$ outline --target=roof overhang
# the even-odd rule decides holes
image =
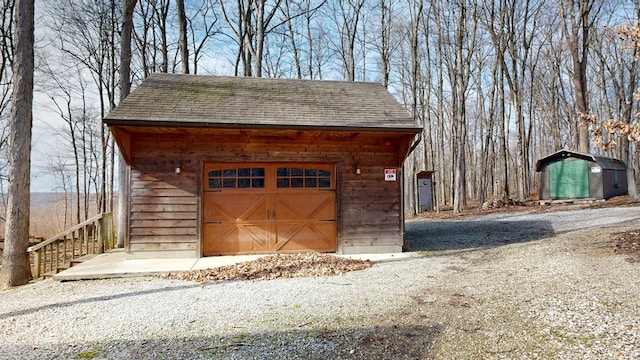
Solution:
[[[373,141],[389,147],[393,146],[396,150],[398,155],[396,167],[401,167],[416,139],[416,135],[422,132],[422,128],[389,128],[355,127],[298,126],[284,126],[262,125],[249,126],[245,124],[234,126],[226,124],[205,124],[200,123],[187,126],[183,123],[154,122],[150,121],[142,122],[136,122],[134,126],[130,121],[119,121],[111,119],[105,120],[126,163],[131,165],[132,153],[132,142],[136,135],[167,135],[171,137],[180,136],[243,136],[249,138],[268,138],[275,139],[307,137],[311,139],[323,138],[336,142],[344,142]]]
[[[226,123],[208,122],[200,121],[196,122],[174,121],[153,121],[122,119],[114,119],[106,117],[103,122],[110,128],[116,127],[139,128],[143,129],[152,127],[165,128],[172,128],[179,129],[183,128],[210,129],[242,129],[287,130],[292,129],[296,130],[327,131],[367,132],[388,132],[393,133],[397,132],[408,133],[418,133],[422,131],[422,127],[417,126],[413,127],[392,127],[388,126],[384,127],[376,126],[347,126],[301,125],[294,123],[283,124],[247,123]]]

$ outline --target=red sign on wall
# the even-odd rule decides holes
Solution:
[[[397,179],[397,173],[395,168],[391,169],[389,169],[391,168],[383,170],[385,171],[385,181],[396,181]]]

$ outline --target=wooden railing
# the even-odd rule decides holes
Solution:
[[[49,272],[56,272],[61,268],[69,267],[73,260],[89,254],[99,254],[114,248],[114,237],[112,213],[103,213],[87,220],[59,234],[36,245],[29,247],[26,251],[33,255],[33,261],[32,272],[33,278],[38,278]]]

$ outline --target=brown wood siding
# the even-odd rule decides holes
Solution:
[[[205,128],[200,133],[194,130],[169,134],[158,131],[152,134],[136,133],[131,134],[132,151],[130,251],[161,250],[191,250],[200,251],[201,231],[199,212],[201,191],[200,180],[203,162],[312,162],[337,164],[338,247],[378,245],[402,246],[401,175],[399,171],[396,182],[384,182],[384,168],[398,168],[399,151],[407,144],[395,145],[401,141],[406,142],[407,134],[402,134],[395,138],[390,134],[374,133],[345,135],[333,132],[276,131],[266,136],[264,132],[244,130],[228,130],[217,133]],[[354,164],[360,164],[362,171],[361,176],[354,173]],[[175,174],[175,166],[181,166],[181,174]]]
[[[132,252],[145,251],[173,251],[196,250],[198,241],[197,234],[198,203],[196,181],[195,175],[186,173],[175,174],[175,164],[150,155],[144,151],[137,151],[133,160],[131,176],[131,206],[130,229],[128,249]]]
[[[384,181],[384,169],[392,166],[379,166],[391,160],[379,153],[378,156],[368,159],[366,163],[361,164],[362,174],[357,176],[352,169],[344,168],[341,189],[342,241],[342,247],[357,246],[386,245],[393,245],[402,246],[402,226],[400,188],[400,173],[397,181],[393,182]]]

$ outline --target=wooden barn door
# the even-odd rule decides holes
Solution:
[[[203,249],[203,255],[255,253],[265,253],[270,252],[268,230],[268,215],[269,201],[266,189],[266,167],[259,164],[206,164],[204,174],[204,186],[202,219]]]
[[[311,251],[321,251],[328,252],[336,250],[336,216],[335,185],[333,164],[282,164],[242,163],[238,164],[224,163],[207,163],[204,168],[203,225],[203,255],[246,254]]]
[[[276,178],[271,200],[272,207],[273,233],[273,249],[278,252],[316,251],[327,252],[336,251],[336,213],[335,190],[333,178],[333,167],[329,165],[313,165],[304,167],[298,164],[290,165],[283,164],[274,166]]]

